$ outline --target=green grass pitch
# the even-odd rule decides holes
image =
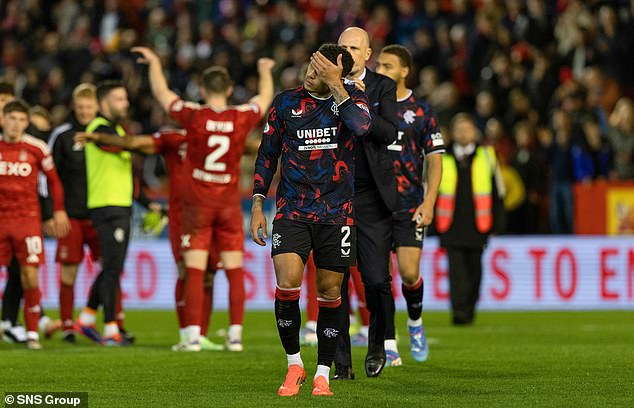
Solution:
[[[283,400],[275,394],[285,375],[286,360],[276,332],[273,314],[269,312],[248,312],[245,320],[244,353],[213,352],[173,353],[169,347],[178,340],[174,313],[167,311],[128,311],[127,325],[137,336],[137,346],[121,349],[99,347],[82,338],[77,346],[63,345],[59,336],[43,342],[45,349],[38,352],[25,350],[23,346],[0,344],[0,384],[3,391],[83,391],[89,393],[89,407],[251,407],[262,408],[271,406],[378,407],[536,407],[634,406],[634,312],[481,312],[474,327],[451,327],[447,312],[430,312],[423,314],[430,344],[430,359],[424,363],[415,363],[409,354],[409,341],[406,335],[405,314],[397,315],[397,329],[400,333],[399,346],[404,362],[403,367],[387,368],[379,378],[368,379],[363,370],[364,348],[353,348],[353,359],[357,380],[344,382],[331,381],[334,398],[310,396],[316,361],[316,348],[304,347],[301,352],[309,375],[298,397]],[[227,312],[215,312],[210,333],[227,326]]]

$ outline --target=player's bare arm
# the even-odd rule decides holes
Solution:
[[[136,151],[145,154],[155,154],[157,153],[155,144],[152,137],[147,135],[140,135],[134,136],[128,135],[121,137],[117,135],[105,133],[94,133],[78,132],[74,137],[75,141],[82,144],[91,143],[97,143],[109,146],[120,147],[126,150]]]
[[[250,230],[253,241],[259,245],[263,246],[267,245],[264,240],[268,238],[267,229],[267,225],[266,218],[263,213],[263,207],[264,197],[260,195],[255,195],[253,198],[252,210],[252,214],[250,226]],[[260,237],[260,229],[262,232],[262,237]]]
[[[439,186],[442,174],[442,154],[431,154],[426,157],[429,166],[428,170],[427,191],[423,202],[416,210],[412,218],[419,228],[426,227],[432,224],[435,205],[438,194]]]
[[[171,103],[178,98],[178,95],[169,89],[163,70],[159,56],[154,51],[147,47],[134,47],[130,50],[143,56],[137,60],[138,63],[148,65],[149,69],[148,75],[151,89],[153,94],[165,111],[168,111]]]
[[[311,58],[311,63],[318,74],[329,88],[335,100],[339,105],[350,97],[343,84],[342,74],[343,68],[341,55],[338,56],[336,65],[327,59],[324,55],[319,52],[315,52]]]
[[[258,105],[258,106],[261,117],[263,117],[268,113],[268,109],[274,97],[274,83],[272,73],[272,69],[275,64],[275,60],[268,58],[259,58],[257,64],[259,77],[258,90],[258,94],[249,101]]]

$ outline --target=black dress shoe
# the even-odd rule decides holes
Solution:
[[[452,321],[453,325],[458,326],[467,326],[472,324],[473,322],[473,317],[454,316]]]
[[[351,366],[341,365],[339,365],[335,364],[335,374],[333,378],[335,380],[354,380],[355,376],[353,370]]]
[[[382,371],[386,363],[386,355],[384,349],[376,349],[378,350],[369,351],[366,357],[365,362],[365,369],[367,377],[377,377]]]
[[[125,341],[130,344],[134,344],[135,340],[135,335],[127,331],[123,328],[122,329],[121,327],[120,332]]]

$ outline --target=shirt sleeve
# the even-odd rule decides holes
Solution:
[[[195,117],[197,113],[201,107],[199,104],[191,102],[187,102],[179,98],[173,101],[169,106],[169,113],[170,117],[178,123],[181,127],[185,128],[194,121]]]
[[[122,147],[112,146],[96,143],[96,146],[100,148],[101,150],[112,153],[116,153],[120,152],[124,150]],[[114,129],[110,127],[101,125],[94,130],[93,133],[106,133],[111,134],[118,135]]]
[[[278,160],[281,153],[282,143],[282,135],[284,131],[284,124],[280,115],[279,105],[277,98],[270,109],[268,120],[264,128],[262,138],[255,165],[254,184],[253,194],[266,197],[273,178],[277,170]]]
[[[42,156],[39,165],[41,171],[45,174],[47,181],[49,191],[52,197],[54,211],[64,211],[64,199],[63,188],[57,172],[55,166],[53,159],[48,149],[42,151]]]
[[[372,115],[371,115],[367,98],[364,93],[357,90],[353,86],[347,89],[350,95],[351,96],[339,105],[339,110],[340,116],[345,125],[357,136],[360,137],[366,135],[370,130],[372,123]]]
[[[256,126],[257,126],[261,119],[260,110],[258,105],[254,103],[248,103],[235,107],[239,115],[239,122],[241,126],[250,130]]]
[[[426,155],[445,152],[445,146],[443,138],[434,113],[429,106],[423,106],[425,118],[422,122],[422,126],[423,148]]]

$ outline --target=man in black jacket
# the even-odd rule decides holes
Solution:
[[[440,238],[440,246],[446,250],[449,268],[449,282],[453,324],[458,325],[467,325],[472,324],[479,295],[482,275],[482,256],[490,234],[503,229],[504,219],[504,211],[502,202],[505,191],[495,152],[491,146],[478,145],[479,133],[472,116],[460,112],[452,121],[451,130],[453,142],[443,155],[443,171],[436,208],[435,226]]]
[[[354,60],[354,67],[346,79],[365,92],[369,100],[372,116],[372,126],[368,136],[355,146],[355,195],[353,201],[358,238],[358,247],[357,258],[365,289],[367,306],[371,315],[368,345],[368,351],[365,362],[366,374],[371,377],[378,376],[384,367],[386,359],[384,345],[386,321],[394,311],[394,301],[391,290],[391,278],[388,266],[391,247],[391,216],[398,206],[398,194],[393,165],[386,147],[397,140],[397,118],[396,85],[391,79],[366,69],[365,65],[372,53],[367,32],[357,27],[347,28],[341,35],[337,43],[349,51]],[[348,330],[342,326],[342,331],[335,360],[336,370],[335,379],[353,378]],[[341,297],[347,300],[348,274],[344,280]],[[346,325],[349,328],[349,318]]]
[[[60,178],[64,187],[65,203],[72,227],[71,232],[68,236],[59,239],[57,248],[56,259],[61,265],[61,281],[59,298],[60,304],[60,316],[62,320],[64,335],[63,340],[70,343],[76,342],[73,327],[74,291],[74,284],[78,271],[78,267],[84,256],[83,245],[88,245],[95,260],[99,258],[99,245],[96,232],[89,217],[86,201],[86,175],[84,149],[83,145],[74,141],[75,132],[82,131],[97,116],[98,108],[95,85],[85,83],[79,85],[74,89],[72,98],[73,110],[67,121],[54,129],[49,140],[49,147],[52,153]],[[93,304],[98,302],[97,294],[91,292],[90,298]]]

